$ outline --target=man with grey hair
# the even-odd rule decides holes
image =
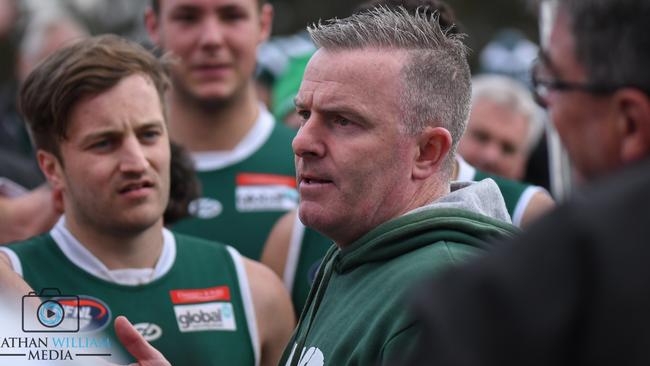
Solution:
[[[500,75],[481,75],[472,79],[472,105],[467,129],[459,144],[454,180],[480,180],[489,177],[495,180],[500,188],[514,224],[519,227],[526,226],[554,207],[554,202],[550,195],[544,188],[520,182],[524,175],[528,158],[543,132],[543,123],[540,117],[540,112],[531,94],[523,84],[511,78]]]
[[[472,107],[466,133],[461,140],[459,146],[459,153],[471,165],[488,173],[496,174],[503,177],[515,180],[521,180],[524,176],[527,161],[531,151],[539,140],[543,131],[543,125],[536,105],[531,94],[524,85],[513,79],[499,75],[480,75],[472,79]]]
[[[515,233],[496,184],[490,180],[474,183],[450,183],[455,147],[463,131],[469,108],[470,74],[463,44],[457,37],[445,35],[436,20],[419,13],[413,16],[403,9],[391,10],[381,7],[343,19],[335,19],[308,29],[318,49],[308,64],[296,101],[297,112],[303,119],[293,144],[300,197],[299,216],[304,224],[321,232],[335,243],[324,258],[295,332],[279,365],[389,365],[409,350],[421,329],[402,302],[408,288],[422,277],[473,257],[487,249],[486,239]],[[119,334],[130,327],[118,322]]]
[[[503,201],[494,182],[489,180],[479,183],[450,184],[455,148],[464,130],[470,100],[470,76],[463,44],[456,36],[446,36],[436,21],[420,13],[413,16],[403,9],[395,10],[380,7],[342,20],[334,20],[308,28],[312,38],[319,49],[309,62],[296,101],[297,111],[304,121],[293,143],[300,197],[299,216],[302,222],[333,240],[335,244],[325,255],[295,333],[283,357],[282,365],[373,365],[390,363],[407,351],[420,329],[403,305],[406,288],[423,276],[474,256],[486,248],[484,238],[513,233]]]

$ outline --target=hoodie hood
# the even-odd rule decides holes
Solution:
[[[406,215],[436,208],[453,208],[462,209],[493,218],[507,223],[511,223],[511,218],[507,210],[506,205],[500,190],[495,181],[490,178],[485,179],[477,182],[467,181],[456,181],[451,183],[450,193],[442,197],[428,205],[413,210],[405,214]]]
[[[428,205],[413,210],[399,217],[380,225],[347,247],[339,251],[338,256],[334,259],[333,270],[342,273],[353,269],[362,264],[390,259],[402,254],[439,241],[453,241],[488,250],[490,239],[500,236],[508,236],[519,232],[512,225],[501,194],[495,182],[489,178],[480,182],[454,182],[451,186],[451,192]],[[335,254],[339,250],[333,250],[330,256]]]

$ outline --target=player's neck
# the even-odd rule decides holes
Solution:
[[[66,219],[66,226],[74,237],[110,270],[130,268],[154,268],[162,252],[164,239],[162,231],[163,227],[162,219],[143,231],[136,233],[130,233],[123,230],[113,229],[99,230],[80,223],[67,214]]]
[[[169,95],[169,117],[170,135],[172,140],[184,146],[192,152],[209,151],[226,151],[234,149],[253,127],[259,115],[259,104],[254,88],[249,87],[230,101],[221,105],[217,108],[203,109],[186,102],[183,97],[172,91]]]

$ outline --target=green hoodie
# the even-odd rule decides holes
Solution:
[[[397,360],[407,352],[419,330],[406,306],[408,291],[420,278],[466,260],[489,248],[486,239],[515,233],[517,229],[502,220],[508,220],[505,206],[492,180],[486,183],[466,184],[460,189],[436,202],[384,223],[344,249],[333,247],[328,251],[320,268],[295,332],[284,354],[280,365],[298,365],[298,359],[292,356],[297,348],[302,352],[301,366],[378,365]],[[487,211],[471,206],[487,206]],[[491,193],[485,197],[485,189]]]

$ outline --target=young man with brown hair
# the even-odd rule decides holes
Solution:
[[[161,63],[139,46],[114,36],[104,36],[79,42],[54,53],[27,78],[21,93],[21,107],[35,141],[39,164],[53,189],[62,192],[64,215],[49,233],[0,249],[2,265],[9,264],[32,288],[58,287],[63,293],[78,295],[80,303],[80,331],[92,333],[106,329],[110,332],[113,315],[124,314],[137,323],[151,343],[175,364],[215,364],[270,365],[276,362],[293,325],[290,302],[280,283],[266,267],[242,257],[236,250],[227,246],[173,233],[163,227],[163,214],[169,199],[170,149],[164,104],[168,80]],[[63,305],[67,315],[75,314],[76,308]]]

